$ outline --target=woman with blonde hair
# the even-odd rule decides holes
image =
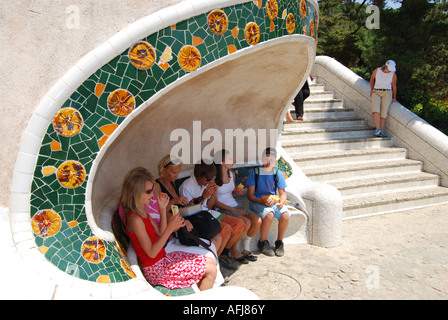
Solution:
[[[122,185],[120,203],[124,210],[126,231],[131,241],[145,277],[151,285],[160,285],[172,289],[188,287],[197,283],[200,290],[212,289],[216,277],[217,271],[214,259],[200,255],[177,251],[168,253],[164,249],[165,244],[173,232],[185,225],[185,221],[180,215],[176,215],[167,222],[165,208],[170,198],[165,194],[161,192],[156,199],[161,203],[160,224],[156,223],[146,211],[145,207],[153,196],[155,181],[152,175],[145,169],[140,167],[132,170],[127,174]]]

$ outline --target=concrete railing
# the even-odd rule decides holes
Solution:
[[[393,103],[390,108],[386,124],[386,132],[393,136],[396,146],[403,147],[408,150],[408,156],[413,159],[419,160],[424,163],[424,171],[440,175],[441,186],[448,187],[448,137],[402,105],[398,103]],[[334,59],[326,56],[317,56],[311,74],[317,77],[320,81],[325,82],[326,89],[334,91],[337,97],[345,100],[345,106],[355,108],[360,116],[369,120],[369,124],[373,125],[373,119],[371,113],[370,84],[343,65]]]

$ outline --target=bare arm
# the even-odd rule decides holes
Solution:
[[[179,215],[170,220],[170,222],[167,227],[162,233],[159,239],[153,244],[149,236],[146,231],[145,225],[143,221],[139,216],[133,214],[128,218],[127,225],[128,231],[134,233],[143,249],[148,256],[152,258],[155,258],[163,248],[171,233],[177,230],[184,225],[183,218]]]
[[[374,88],[375,80],[377,72],[377,69],[375,69],[370,79],[370,85],[371,89],[370,93],[370,97],[372,97],[372,95]]]
[[[397,99],[397,79],[396,72],[393,76],[392,82],[393,94],[393,102],[398,102]]]

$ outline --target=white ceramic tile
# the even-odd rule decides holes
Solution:
[[[94,283],[96,284],[92,286],[91,290],[91,294],[92,298],[97,299],[110,299],[111,297],[111,291],[110,286],[109,284],[99,283]]]
[[[86,55],[79,61],[76,64],[83,73],[88,77],[89,77],[100,68],[102,67],[101,61],[91,52]]]
[[[182,21],[188,19],[196,14],[195,13],[194,7],[193,7],[191,2],[187,1],[183,2],[182,2],[175,6],[179,19],[179,21]]]
[[[37,136],[41,138],[43,138],[47,131],[48,127],[51,123],[50,119],[46,118],[42,116],[37,113],[34,113],[31,118],[27,126],[27,127],[26,131]]]
[[[30,193],[12,193],[10,199],[11,223],[19,223],[23,222],[30,223],[29,211],[30,211],[29,207],[30,199]]]
[[[60,108],[59,106],[54,100],[47,96],[45,96],[37,107],[35,111],[35,113],[36,113],[47,119],[51,121],[56,113]]]
[[[34,241],[34,236],[32,232],[28,231],[23,231],[21,232],[13,233],[12,236],[17,248],[19,252],[35,247],[36,245]]]
[[[21,222],[19,223],[11,223],[11,231],[14,235],[14,233],[18,233],[25,232],[25,231],[29,232],[33,229],[31,229],[31,224],[26,222]]]
[[[35,135],[26,131],[25,131],[24,135],[23,135],[19,151],[32,155],[37,155],[41,146],[42,138]]]
[[[61,106],[70,96],[73,92],[75,90],[73,90],[69,87],[62,81],[58,81],[47,94],[48,98],[49,97],[55,101],[57,105]]]
[[[144,25],[146,28],[148,35],[152,34],[159,31],[163,26],[162,22],[160,18],[157,14],[153,14],[151,15],[146,17],[140,20]]]
[[[12,211],[12,205],[10,208],[10,220],[11,222],[30,221],[29,206],[29,202],[26,206],[26,210],[22,211]],[[23,199],[18,196],[22,194],[14,193],[12,193],[10,199],[18,199],[19,201]],[[28,200],[29,198],[29,193],[28,195]]]
[[[199,15],[204,13],[208,11],[212,8],[212,2],[211,4],[209,0],[202,0],[198,1],[191,1],[192,6],[193,6],[195,11],[195,15]]]
[[[147,32],[147,29],[144,23],[140,20],[127,27],[124,31],[127,33],[133,44],[137,43],[138,42],[149,35]]]
[[[126,33],[122,31],[109,38],[107,42],[111,44],[115,51],[117,55],[121,54],[122,53],[126,50],[132,45],[132,41],[130,37]]]
[[[62,81],[74,91],[87,79],[86,75],[80,70],[78,66],[74,65],[62,78]]]
[[[11,188],[11,192],[24,193],[29,193],[31,189],[31,184],[33,176],[30,174],[25,174],[17,172],[14,172],[12,184]]]
[[[15,173],[16,172],[33,175],[34,174],[35,164],[36,166],[37,155],[32,155],[21,152],[19,152],[17,158],[14,169]]]
[[[179,21],[179,17],[176,10],[172,7],[168,7],[159,11],[156,13],[160,18],[162,22],[162,27],[164,28],[175,24]]]
[[[105,65],[117,56],[117,54],[112,46],[109,42],[105,42],[93,50],[92,53],[100,62],[101,65]]]

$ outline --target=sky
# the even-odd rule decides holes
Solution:
[[[386,6],[394,9],[401,7],[401,3],[396,3],[393,1],[386,1]],[[362,3],[364,1],[360,0],[356,0],[356,2]]]

